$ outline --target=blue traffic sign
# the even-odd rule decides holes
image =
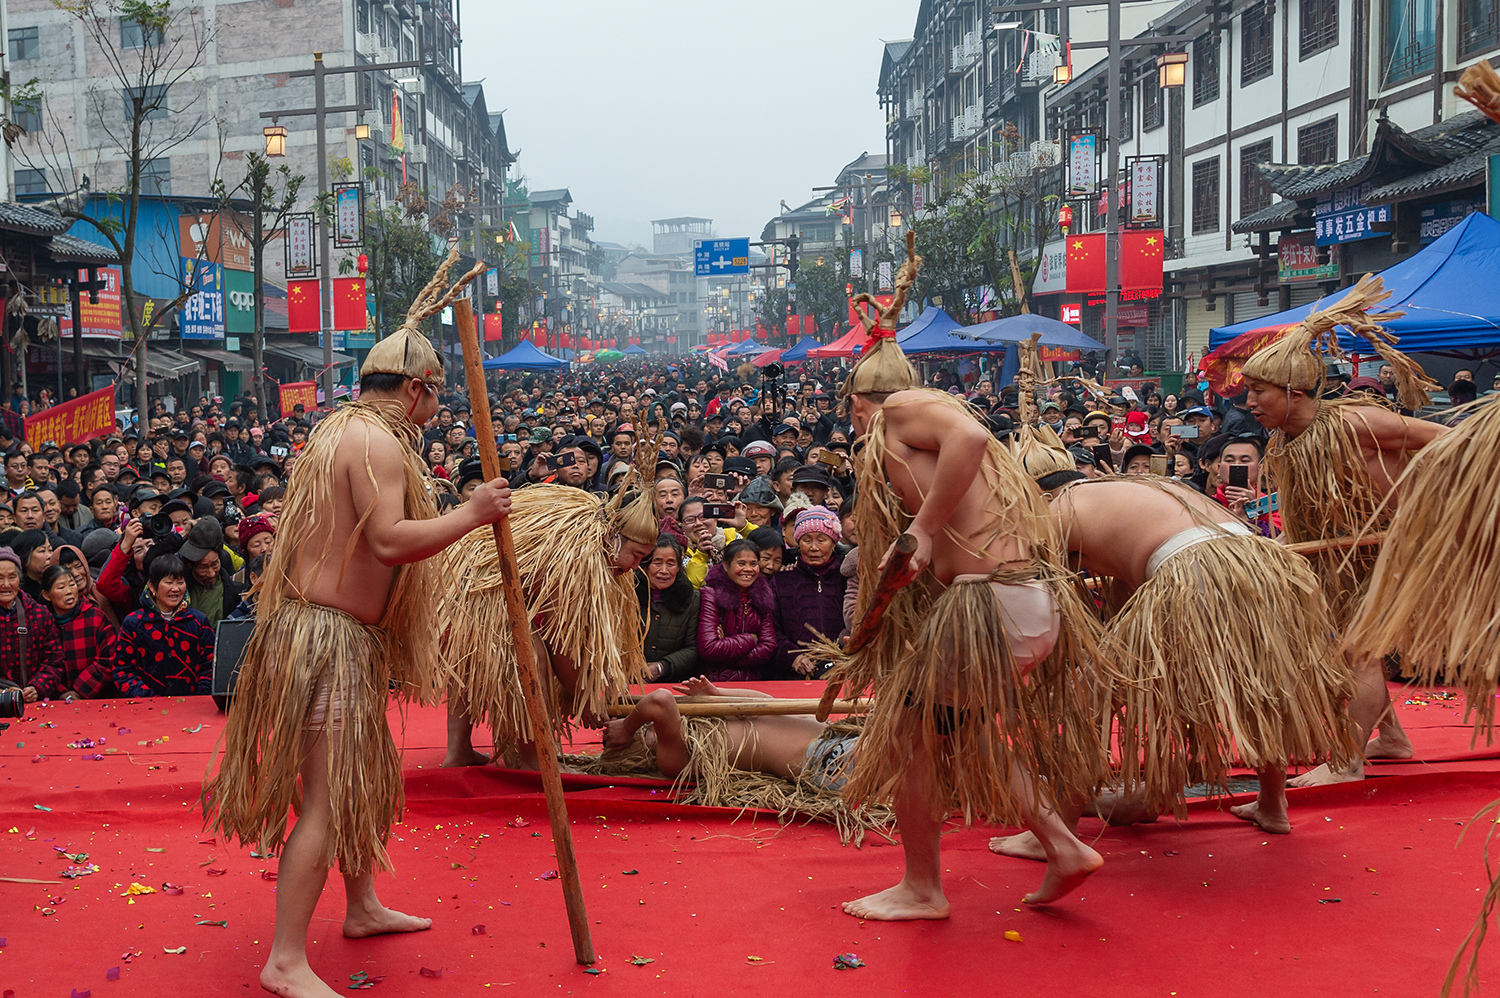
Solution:
[[[695,275],[708,277],[738,274],[747,274],[749,269],[748,258],[749,238],[715,240],[701,240],[695,242]]]

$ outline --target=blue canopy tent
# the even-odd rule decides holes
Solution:
[[[823,345],[813,337],[804,335],[797,343],[783,352],[780,358],[782,364],[803,362],[807,359],[808,351]]]
[[[643,356],[649,353],[637,344],[630,344],[621,352],[625,355],[630,356]]]
[[[958,334],[968,332],[939,307],[929,306],[919,317],[898,333],[897,342],[905,354],[968,354],[986,352],[1003,352],[1006,348],[1003,344],[998,346],[962,338]]]
[[[962,335],[994,344],[1014,344],[1029,339],[1035,332],[1040,334],[1040,346],[1085,351],[1102,351],[1105,345],[1090,338],[1071,325],[1038,314],[1024,313],[980,323],[962,330]],[[1008,349],[996,384],[1010,384],[1019,367],[1016,351]]]
[[[1500,222],[1477,211],[1413,256],[1381,271],[1379,275],[1392,295],[1379,307],[1384,311],[1402,311],[1406,314],[1383,325],[1400,339],[1399,348],[1405,353],[1465,351],[1489,353],[1500,347],[1500,284],[1493,276],[1500,273]],[[1214,349],[1250,330],[1296,324],[1315,310],[1338,301],[1343,291],[1316,302],[1257,319],[1210,330],[1209,347]],[[1351,352],[1370,352],[1369,344],[1341,329],[1340,345]]]
[[[743,341],[725,352],[723,356],[755,356],[769,349],[762,344],[752,339]]]
[[[536,348],[529,340],[522,340],[517,346],[497,357],[486,359],[482,366],[487,370],[552,370],[568,367],[567,361],[549,355]]]

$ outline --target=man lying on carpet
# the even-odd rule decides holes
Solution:
[[[887,807],[862,807],[852,813],[839,797],[859,748],[857,724],[824,724],[807,715],[760,715],[745,717],[683,717],[672,693],[661,688],[643,697],[627,717],[609,720],[605,732],[602,756],[563,756],[563,761],[588,774],[660,773],[677,781],[680,803],[776,810],[785,818],[794,813],[835,822],[844,842],[862,837],[864,830],[886,830],[894,817]],[[695,699],[720,697],[770,699],[770,695],[756,690],[720,688],[701,675],[673,687],[676,694]]]

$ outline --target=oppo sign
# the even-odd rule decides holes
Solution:
[[[232,291],[228,293],[228,299],[232,307],[241,311],[253,311],[254,300],[254,296],[252,292],[240,291]]]

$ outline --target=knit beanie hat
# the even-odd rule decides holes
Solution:
[[[239,522],[238,542],[242,552],[248,547],[250,539],[257,534],[266,533],[275,534],[275,529],[269,515],[258,515],[244,518]]]
[[[842,535],[841,526],[837,515],[824,506],[814,506],[801,512],[797,518],[793,536],[795,542],[799,542],[806,534],[815,532],[825,534],[836,542],[840,540]]]

